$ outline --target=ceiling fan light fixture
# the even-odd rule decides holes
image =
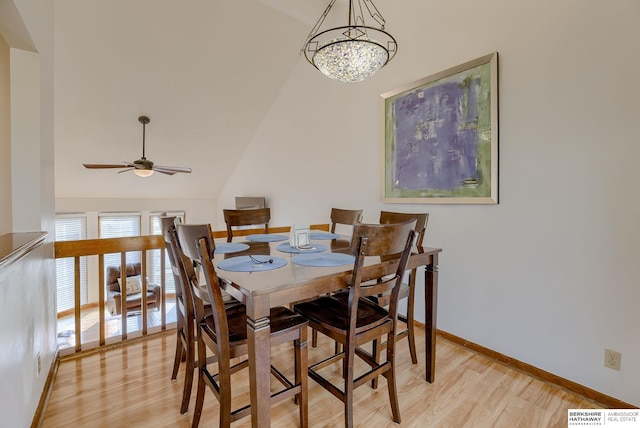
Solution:
[[[358,82],[370,77],[387,64],[397,54],[397,44],[395,38],[384,30],[385,20],[371,0],[349,0],[348,25],[324,30],[322,27],[336,0],[332,0],[308,36],[302,49],[308,62],[328,77],[343,82]],[[365,20],[365,10],[369,15],[367,20],[376,22],[369,26]]]
[[[149,177],[153,175],[154,172],[151,168],[150,170],[144,169],[134,169],[134,173],[138,176],[143,177]]]
[[[138,176],[143,177],[149,177],[153,175],[154,171],[167,175],[173,175],[177,173],[190,173],[192,172],[191,168],[185,167],[161,166],[156,165],[145,157],[146,125],[150,122],[150,118],[147,116],[139,116],[138,121],[143,125],[142,146],[142,157],[134,162],[123,162],[123,164],[83,164],[84,167],[90,169],[110,169],[112,168],[123,169],[117,173],[132,171]]]

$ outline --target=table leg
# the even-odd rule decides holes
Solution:
[[[247,315],[248,356],[249,360],[251,412],[252,427],[270,427],[270,410],[271,406],[270,377],[270,354],[271,350],[270,339],[270,322],[268,317],[260,318],[254,321]]]
[[[435,379],[436,345],[436,331],[437,309],[438,273],[438,254],[432,255],[432,263],[425,267],[425,333],[426,355],[426,379],[429,383],[433,383]]]

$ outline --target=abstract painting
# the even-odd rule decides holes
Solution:
[[[497,81],[498,53],[494,53],[411,83],[381,95],[382,133],[381,200],[388,203],[498,204],[498,90]]]

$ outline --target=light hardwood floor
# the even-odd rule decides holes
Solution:
[[[568,408],[602,408],[598,404],[512,369],[442,338],[437,338],[436,383],[430,384],[424,380],[425,366],[424,353],[419,353],[419,364],[411,365],[406,339],[400,342],[396,366],[403,427],[566,427]],[[170,380],[175,344],[175,332],[168,332],[128,345],[61,361],[44,419],[43,428],[69,427],[190,427],[195,394],[195,384],[189,411],[183,415],[179,414],[184,368],[183,364],[177,381]],[[400,426],[392,422],[386,382],[383,377],[376,391],[365,385],[355,391],[354,417],[357,426],[371,428]],[[343,427],[343,403],[309,379],[309,421],[311,427]],[[272,427],[296,427],[298,423],[296,405],[288,400],[272,407]],[[207,391],[200,427],[216,427],[218,423],[217,403],[211,392]],[[234,395],[240,395],[240,401],[248,399],[248,376],[246,370],[234,376]],[[318,348],[309,348],[309,363],[320,360],[323,355],[333,349],[333,343],[321,335]],[[278,367],[289,366],[293,360],[291,346],[283,346],[273,352],[273,360]],[[424,330],[417,329],[418,350],[424,349]],[[234,427],[250,427],[250,417],[234,423]],[[291,366],[284,374],[293,374]]]

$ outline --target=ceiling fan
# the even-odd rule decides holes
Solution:
[[[85,168],[92,169],[99,169],[122,168],[123,170],[117,172],[120,173],[133,170],[136,175],[143,177],[149,177],[156,171],[163,174],[169,175],[173,175],[176,173],[190,173],[192,172],[191,168],[183,167],[158,166],[145,157],[145,135],[146,125],[150,122],[150,118],[146,116],[141,116],[137,119],[143,126],[143,136],[142,157],[134,162],[124,162],[121,164],[83,164]]]

